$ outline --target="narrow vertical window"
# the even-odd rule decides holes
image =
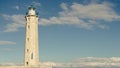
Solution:
[[[31,59],[33,59],[33,52],[31,55]]]
[[[28,18],[28,21],[30,21],[30,18]]]
[[[26,39],[29,41],[29,38]]]
[[[27,49],[27,52],[29,52],[29,49]]]
[[[28,62],[25,63],[28,65]]]
[[[29,24],[28,26],[28,30],[30,28]]]

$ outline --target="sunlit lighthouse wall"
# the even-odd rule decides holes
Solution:
[[[25,41],[25,45],[24,60],[24,65],[27,66],[37,66],[39,63],[39,54],[38,39],[38,14],[35,9],[35,7],[31,6],[28,8],[28,12],[27,12],[25,17],[26,19],[26,32]]]

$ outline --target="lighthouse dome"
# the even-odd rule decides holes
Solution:
[[[36,15],[36,11],[35,10],[36,8],[35,7],[31,5],[28,9],[28,15]]]

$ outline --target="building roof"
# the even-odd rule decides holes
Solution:
[[[32,4],[28,9],[30,10],[31,9],[35,10],[36,9]]]

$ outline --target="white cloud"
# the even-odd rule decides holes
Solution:
[[[74,68],[75,67],[80,68],[78,67],[83,68],[110,68],[115,67],[119,68],[120,66],[120,57],[114,57],[108,58],[104,58],[90,57],[85,57],[87,58],[82,58],[76,59],[70,62],[65,62],[67,63],[63,62],[65,63],[60,62],[62,63],[58,62],[48,62],[50,61],[46,62],[40,62],[39,65],[52,65],[52,66],[57,68],[58,67],[63,68],[67,67],[68,68]],[[4,66],[9,65],[7,66],[12,66],[19,65],[17,66],[22,65],[23,65],[23,63],[0,63],[0,66]]]
[[[92,30],[96,28],[105,29],[109,28],[108,24],[107,26],[105,22],[108,22],[117,21],[115,20],[120,21],[120,16],[118,15],[117,14],[111,7],[111,4],[110,4],[106,2],[104,2],[100,4],[96,3],[97,2],[93,2],[91,3],[86,5],[75,3],[74,3],[71,5],[69,5],[65,3],[63,3],[60,5],[63,11],[59,12],[58,11],[58,16],[56,17],[57,16],[53,16],[47,19],[45,18],[40,18],[39,25],[44,26],[55,25],[53,24],[62,25],[70,25],[81,28],[85,29]],[[2,15],[5,19],[10,21],[6,26],[6,30],[5,28],[4,32],[13,32],[18,31],[19,28],[21,28],[25,27],[25,20],[24,16],[26,15],[19,15],[21,14],[15,15],[8,15],[4,14]],[[40,3],[36,2],[32,2],[38,6],[40,6]]]
[[[63,3],[60,5],[62,9],[67,11],[68,9],[68,5],[64,3]]]
[[[32,4],[37,7],[41,6],[41,4],[39,2],[33,1]]]
[[[84,68],[85,66],[85,68],[94,67],[94,68],[101,67],[101,68],[108,67],[106,68],[114,66],[115,67],[120,67],[120,62],[119,64],[120,60],[120,57],[115,57],[107,58],[103,58],[91,57],[87,57],[85,58],[80,58],[67,63],[63,63],[49,62],[44,62],[41,64],[47,65],[51,65],[57,67],[62,67],[60,68],[65,67],[72,67],[70,68],[74,67],[72,68],[76,67],[80,67]]]
[[[4,14],[3,17],[7,20],[12,21],[10,22],[6,25],[6,30],[5,28],[4,32],[11,32],[18,31],[18,29],[25,26],[25,16],[23,15],[8,15]]]
[[[17,5],[12,8],[15,8],[17,10],[19,10],[19,6]]]
[[[8,62],[6,63],[0,63],[0,66],[20,66],[24,64],[22,63],[14,63]]]
[[[0,45],[13,45],[17,43],[10,41],[0,41]]]
[[[9,48],[2,48],[1,47],[0,52],[7,51],[13,51],[15,49]]]
[[[62,3],[61,5],[61,9],[62,7],[63,11],[59,12],[59,16],[57,17],[54,16],[49,18],[50,19],[43,19],[45,18],[40,19],[40,24],[43,25],[48,25],[57,24],[61,24],[72,25],[77,26],[81,28],[88,29],[100,28],[103,29],[108,28],[107,24],[106,26],[105,23],[99,21],[103,21],[110,22],[117,20],[120,20],[120,15],[119,17],[113,9],[112,9],[110,4],[105,2],[101,4],[93,3],[93,2],[87,5],[80,4],[76,3],[74,3],[70,6],[66,5],[68,4]]]

